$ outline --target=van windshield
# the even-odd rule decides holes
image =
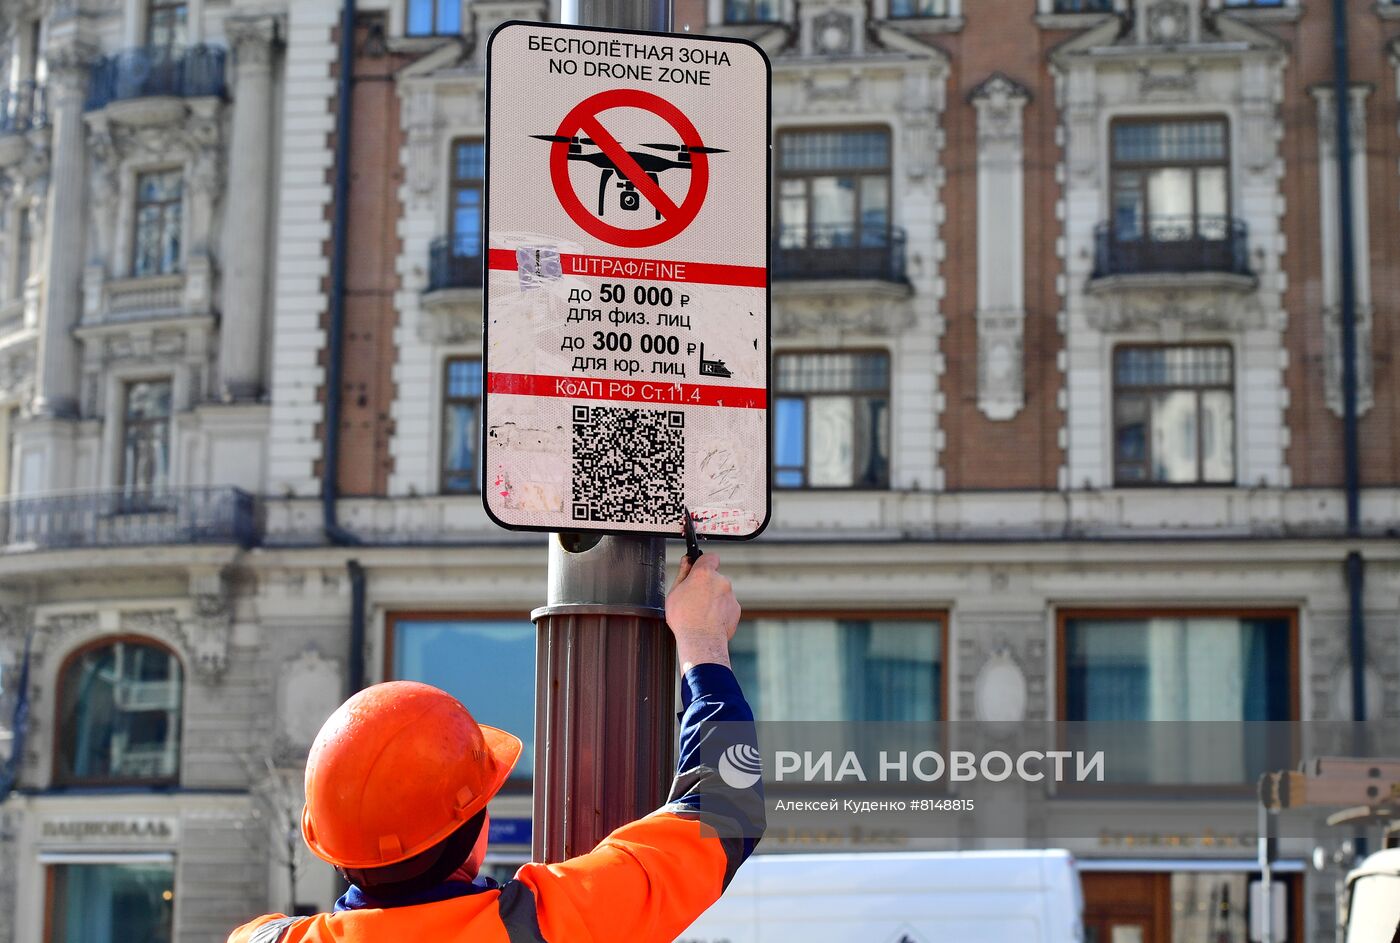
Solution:
[[[1355,881],[1352,886],[1346,939],[1347,943],[1392,943],[1400,938],[1400,875],[1371,875]]]

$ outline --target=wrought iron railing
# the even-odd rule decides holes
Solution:
[[[0,135],[17,134],[44,127],[47,122],[45,87],[33,81],[24,81],[12,87],[0,89]]]
[[[451,238],[439,237],[430,243],[429,275],[428,292],[456,288],[481,288],[483,284],[483,257],[479,254],[462,254],[456,251]]]
[[[1085,13],[1112,12],[1114,8],[1114,0],[1054,0],[1054,13]]]
[[[1127,228],[1110,223],[1100,224],[1096,230],[1095,278],[1125,274],[1211,272],[1251,275],[1248,256],[1247,225],[1242,221],[1220,216],[1201,217],[1153,217],[1146,225]]]
[[[851,226],[782,227],[775,234],[772,252],[772,279],[779,280],[869,279],[902,283],[907,281],[905,263],[905,232],[899,227],[862,228]]]
[[[169,46],[140,47],[123,51],[101,59],[93,69],[87,104],[89,110],[102,108],[114,101],[161,96],[186,97],[222,97],[225,93],[225,72],[226,50],[221,47],[201,44],[187,47]]]
[[[235,544],[246,548],[256,543],[259,529],[254,498],[246,492],[232,487],[188,487],[146,492],[108,490],[14,498],[0,501],[0,550],[7,553],[38,550],[179,544]]]

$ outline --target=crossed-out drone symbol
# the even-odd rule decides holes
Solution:
[[[533,139],[568,145],[567,160],[587,163],[601,169],[597,200],[597,214],[601,218],[605,213],[608,182],[617,176],[619,208],[624,211],[633,212],[640,209],[642,196],[636,185],[602,149],[585,153],[585,147],[600,148],[591,138],[579,136],[531,135]],[[692,154],[712,154],[727,153],[726,149],[704,146],[694,146],[659,143],[641,143],[637,147],[676,154],[674,158],[645,151],[626,151],[626,153],[651,180],[659,186],[659,175],[666,170],[681,169],[689,171],[692,167]],[[655,207],[656,220],[661,220],[663,215],[660,207]]]

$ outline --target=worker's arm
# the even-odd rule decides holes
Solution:
[[[681,730],[676,774],[667,803],[661,809],[612,833],[591,852],[557,865],[526,864],[516,879],[531,890],[540,936],[550,941],[655,941],[668,943],[717,899],[737,868],[754,849],[765,825],[762,778],[740,789],[727,784],[718,773],[720,756],[730,747],[747,747],[751,757],[757,757],[752,713],[729,666],[728,647],[741,613],[728,581],[717,572],[717,556],[706,553],[693,566],[683,561],[678,581],[667,601],[667,619],[676,637],[678,659],[683,673]]]

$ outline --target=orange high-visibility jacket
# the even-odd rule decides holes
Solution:
[[[347,910],[296,919],[270,914],[233,931],[228,943],[596,943],[615,941],[669,943],[718,898],[761,835],[765,822],[762,780],[735,789],[716,772],[725,749],[749,748],[736,755],[756,755],[752,714],[729,668],[700,664],[685,675],[682,695],[684,706],[677,773],[666,806],[615,831],[590,852],[556,865],[528,863],[505,885],[476,884],[461,895],[434,902]]]

